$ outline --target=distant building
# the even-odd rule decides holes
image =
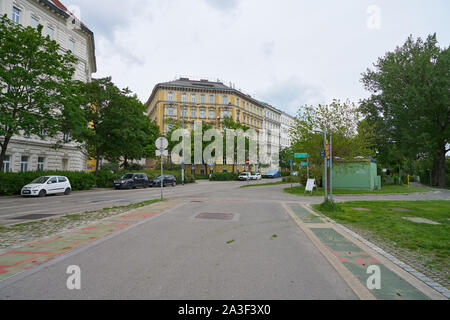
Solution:
[[[288,148],[292,146],[292,142],[290,132],[291,128],[295,125],[295,118],[291,116],[284,112],[281,113],[280,124],[280,149],[282,150]]]
[[[94,33],[78,20],[73,18],[65,6],[59,0],[0,0],[0,15],[6,15],[16,23],[26,26],[37,27],[40,23],[43,27],[43,34],[48,35],[60,44],[63,50],[71,50],[79,60],[75,72],[74,79],[86,82],[91,81],[91,75],[97,71],[96,64],[94,38]],[[67,143],[60,149],[51,148],[57,140],[50,138],[42,139],[36,136],[23,134],[21,135],[14,135],[9,144],[2,171],[10,171],[14,172],[42,170],[58,170],[85,171],[88,156],[86,151],[82,149],[75,143]],[[59,138],[63,138],[62,134]]]

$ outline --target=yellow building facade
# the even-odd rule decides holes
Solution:
[[[235,121],[247,126],[258,132],[263,129],[264,121],[264,104],[234,88],[226,86],[221,82],[213,82],[206,80],[191,80],[187,78],[181,78],[175,81],[157,84],[153,90],[151,95],[146,104],[148,117],[155,123],[159,125],[162,134],[166,134],[170,129],[170,119],[181,122],[183,120],[186,129],[190,129],[193,125],[195,121],[200,121],[205,122],[218,129],[222,129],[222,123],[225,118],[230,117]],[[225,171],[232,172],[240,172],[244,171],[245,167],[241,165],[218,165],[213,167],[197,165],[194,171],[198,174],[207,174],[213,172],[221,172]],[[188,165],[186,168],[187,172],[193,169]]]

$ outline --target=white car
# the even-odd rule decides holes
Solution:
[[[259,173],[253,173],[255,174],[251,174],[250,178],[252,179],[250,180],[262,180],[262,175]]]
[[[22,188],[21,193],[22,196],[35,196],[44,197],[49,194],[57,194],[62,193],[68,196],[71,192],[71,185],[67,177],[59,176],[44,176],[36,179]]]
[[[238,180],[242,181],[246,181],[251,180],[251,173],[249,172],[243,172],[239,175]]]

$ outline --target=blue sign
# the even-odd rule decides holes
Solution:
[[[324,151],[323,149],[320,154],[322,156],[320,157],[325,157],[326,153],[325,149]]]
[[[292,165],[294,164],[294,161],[293,160],[289,160],[289,164]]]

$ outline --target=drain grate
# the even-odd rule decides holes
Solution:
[[[201,213],[195,217],[198,219],[203,219],[222,220],[232,220],[234,216],[234,214],[230,213]]]
[[[30,215],[26,215],[12,218],[12,220],[37,220],[50,217],[55,216],[55,214],[28,214]]]

